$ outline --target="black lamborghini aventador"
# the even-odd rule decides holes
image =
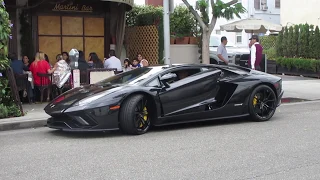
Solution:
[[[282,84],[282,79],[276,76],[238,66],[228,66],[193,64],[191,65],[155,66],[140,68],[112,76],[95,84],[88,85],[70,90],[62,94],[56,98],[45,107],[44,111],[52,117],[47,120],[47,127],[68,131],[101,131],[121,129],[124,133],[133,134],[142,134],[148,131],[151,126],[157,126],[198,121],[203,121],[227,118],[248,116],[255,121],[267,121],[273,116],[277,108],[280,104],[283,93]]]

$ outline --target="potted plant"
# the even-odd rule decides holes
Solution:
[[[195,23],[195,25],[192,31],[193,31],[192,36],[190,38],[190,43],[188,44],[193,44],[197,45],[199,44],[201,35],[200,29]]]
[[[293,58],[281,57],[276,60],[278,72],[276,73],[282,74],[295,75],[299,76],[301,75],[307,77],[314,77],[319,78],[320,74],[320,61],[318,60],[313,59],[297,58]]]
[[[195,24],[195,20],[193,15],[192,15],[187,7],[183,5],[181,5],[176,7],[170,17],[170,28],[172,33],[173,31],[176,42],[176,44],[189,44],[190,36],[192,36],[193,32],[192,31],[194,28]]]

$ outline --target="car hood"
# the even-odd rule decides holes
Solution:
[[[248,48],[240,47],[227,47],[229,46],[226,47],[228,54],[250,54],[250,50]],[[217,52],[217,47],[210,47],[210,52]]]
[[[75,103],[87,97],[95,95],[99,93],[107,92],[105,94],[109,94],[122,88],[126,86],[122,85],[103,85],[105,86],[92,84],[93,85],[88,85],[72,89],[62,94],[56,98],[44,108],[47,113],[47,110],[53,111],[54,109],[58,111],[65,109],[71,106]]]

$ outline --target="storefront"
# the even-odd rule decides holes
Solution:
[[[101,59],[107,56],[111,47],[118,52],[121,52],[123,40],[125,24],[125,12],[132,9],[133,4],[133,0],[106,0],[102,1],[98,0],[52,0],[48,1],[38,0],[29,0],[28,6],[32,8],[32,37],[34,46],[36,51],[42,51],[48,55],[51,63],[55,62],[56,55],[62,52],[68,52],[73,48],[84,51],[86,59],[90,52],[96,52]],[[114,44],[120,44],[119,48],[114,46]]]

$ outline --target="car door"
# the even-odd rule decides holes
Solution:
[[[179,119],[179,117],[184,117],[183,120],[187,121],[193,118],[192,115],[194,112],[205,111],[206,106],[211,103],[215,101],[214,99],[217,93],[218,89],[218,80],[220,76],[221,71],[216,69],[208,69],[206,70],[173,83],[168,86],[163,88],[159,93],[159,97],[162,107],[164,119],[162,123],[171,123],[168,121],[175,121]]]

